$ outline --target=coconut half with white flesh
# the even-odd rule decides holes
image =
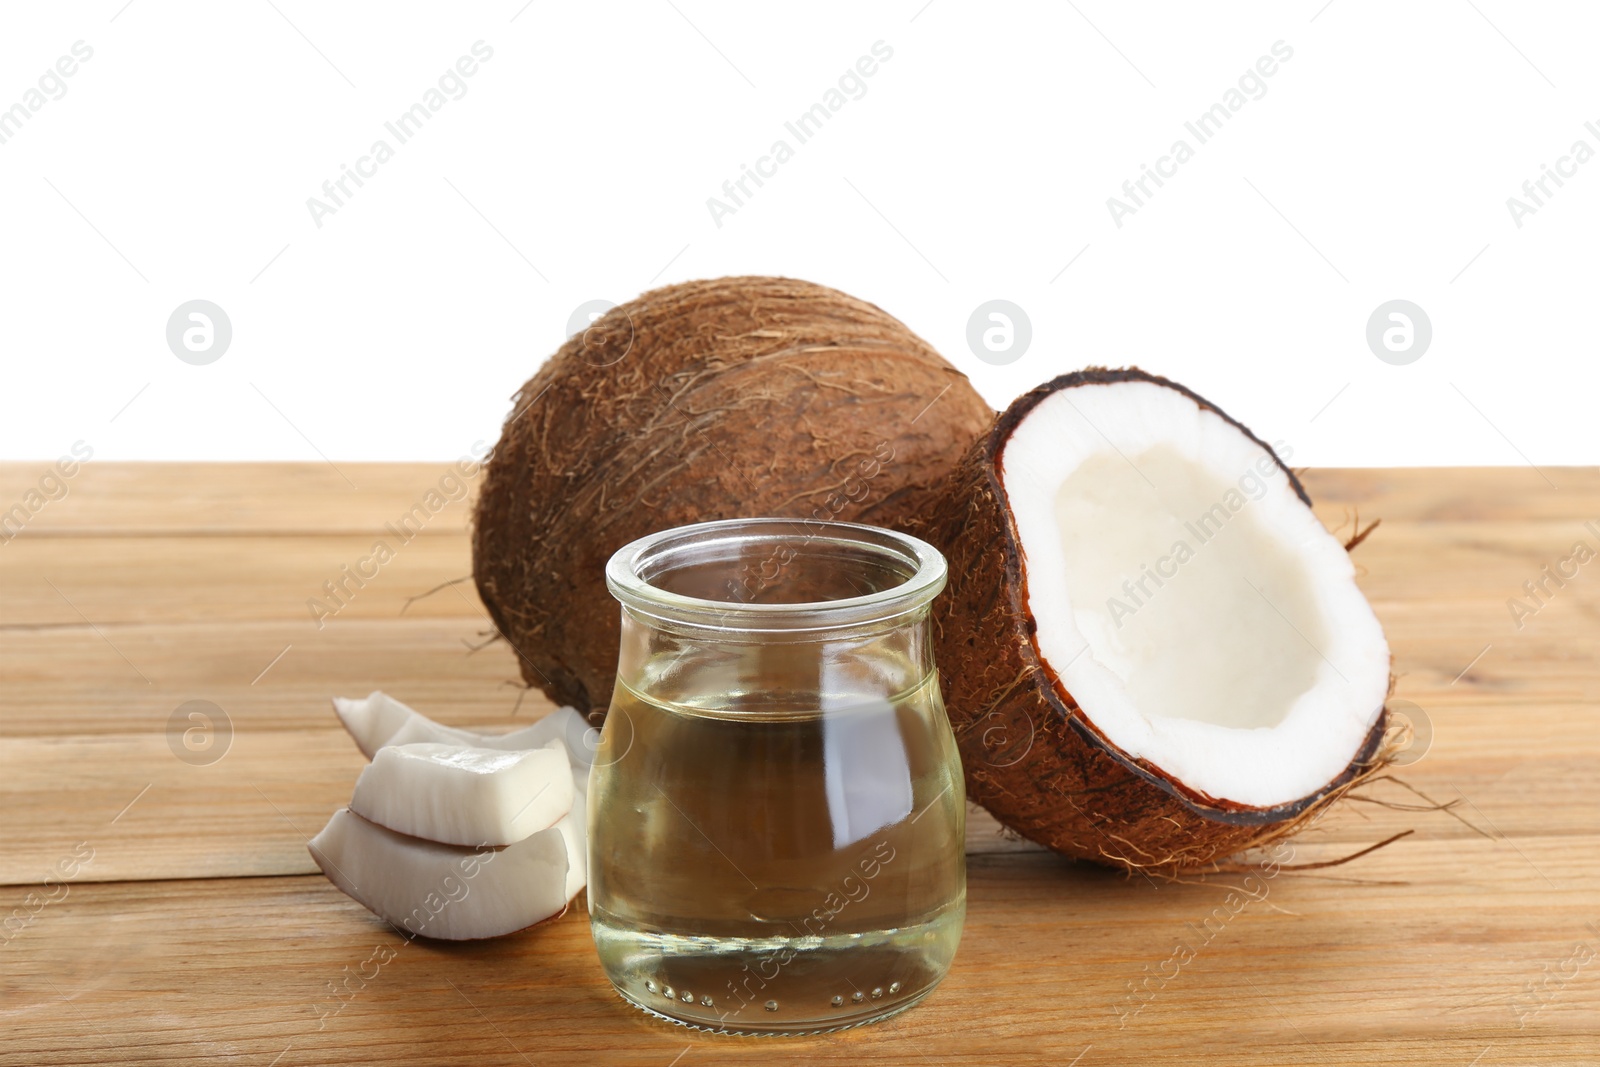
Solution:
[[[952,476],[933,537],[948,556],[950,580],[938,628],[938,661],[971,795],[1007,826],[1064,854],[1132,868],[1179,869],[1200,866],[1284,833],[1377,767],[1391,657],[1379,622],[1359,589],[1346,548],[1316,519],[1302,485],[1269,446],[1196,393],[1143,371],[1091,369],[1057,378],[1014,401]]]
[[[447,940],[470,940],[499,936],[522,930],[563,914],[568,903],[568,848],[559,830],[550,828],[504,848],[455,846],[401,835],[341,808],[307,846],[313,858],[334,885],[379,916],[408,934]]]

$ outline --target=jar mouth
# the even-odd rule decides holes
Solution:
[[[726,630],[814,630],[885,622],[924,609],[946,584],[946,562],[937,549],[919,538],[863,524],[783,518],[755,518],[705,522],[662,531],[634,541],[612,555],[606,569],[607,588],[628,610],[665,621]]]

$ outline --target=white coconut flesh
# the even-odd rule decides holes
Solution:
[[[498,936],[524,929],[563,912],[568,902],[568,848],[558,829],[547,829],[505,848],[470,848],[433,842],[395,833],[343,808],[309,843],[309,851],[332,883],[373,912],[409,933],[447,940],[477,939]]]
[[[1270,453],[1231,423],[1172,388],[1136,381],[1065,388],[1045,398],[1022,418],[1003,447],[999,469],[1018,534],[1038,650],[1089,721],[1115,746],[1204,795],[1246,806],[1272,807],[1312,795],[1348,768],[1381,711],[1389,683],[1390,654],[1378,621],[1356,584],[1350,556],[1298,496]]]
[[[555,825],[572,810],[575,788],[565,743],[557,737],[543,747],[513,751],[427,742],[382,746],[358,778],[349,809],[366,819],[403,834],[456,845],[509,845]]]
[[[558,738],[564,741],[578,789],[586,791],[589,771],[598,742],[598,733],[572,707],[561,707],[532,725],[506,733],[492,733],[447,726],[432,720],[378,689],[363,698],[332,698],[336,714],[363,754],[370,759],[383,747],[424,743],[431,743],[512,751],[541,748]]]
[[[465,846],[511,844],[493,853],[521,855],[524,843],[539,838],[541,851],[558,842],[566,856],[558,879],[563,900],[570,900],[587,885],[586,799],[597,734],[572,708],[560,708],[534,724],[511,733],[494,734],[445,726],[419,713],[379,690],[362,699],[334,698],[336,713],[360,749],[374,760],[359,777],[350,810],[340,811],[312,844],[312,853],[335,885],[398,925],[395,908],[417,889],[407,869],[458,859]],[[478,915],[468,908],[467,932],[439,932],[455,925],[435,923],[428,936],[447,937],[496,936],[486,932],[526,916],[505,900],[490,905],[494,914]],[[342,849],[353,849],[351,863],[396,863],[392,878],[371,879],[384,891],[377,897],[331,863]],[[545,906],[543,883],[531,891],[534,911]]]
[[[575,781],[575,790],[571,810],[553,828],[562,838],[567,850],[568,864],[565,887],[565,893],[569,900],[585,887],[587,882],[587,850],[586,795],[588,776],[586,770],[579,781]],[[576,778],[580,772],[573,771]]]

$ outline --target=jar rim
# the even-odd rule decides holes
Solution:
[[[881,624],[924,609],[945,586],[948,567],[942,554],[933,545],[913,536],[873,526],[827,520],[767,517],[707,521],[668,529],[637,539],[612,554],[605,569],[608,590],[627,609],[659,620],[727,631],[803,631]],[[893,585],[856,596],[786,603],[706,598],[669,590],[652,583],[650,570],[660,568],[656,578],[671,572],[674,560],[705,559],[708,554],[727,553],[762,544],[771,544],[775,556],[786,550],[792,553],[784,563],[824,548],[857,552],[863,561],[871,559],[897,564],[907,575]]]

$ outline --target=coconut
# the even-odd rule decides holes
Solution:
[[[372,823],[348,809],[340,809],[307,845],[312,858],[336,887],[405,933],[445,940],[479,940],[523,930],[563,915],[571,899],[569,851],[561,830],[551,827],[504,848],[458,846],[414,838]]]
[[[969,795],[1017,832],[1064,854],[1128,868],[1172,871],[1197,868],[1287,833],[1380,765],[1391,657],[1379,623],[1357,586],[1348,551],[1314,516],[1305,489],[1272,448],[1188,388],[1141,371],[1094,368],[1055,379],[1014,401],[953,473],[931,537],[948,556],[950,578],[935,637],[948,710],[962,753]]]
[[[474,578],[495,625],[517,652],[523,677],[556,701],[588,712],[610,701],[619,639],[619,614],[604,585],[604,565],[613,551],[648,533],[703,520],[766,516],[853,521],[898,529],[913,529],[930,513],[944,479],[994,415],[962,374],[901,323],[873,305],[821,286],[784,278],[740,277],[667,286],[612,309],[565,343],[519,392],[486,468],[474,522]]]
[[[576,789],[565,743],[558,737],[544,746],[513,751],[428,741],[380,747],[358,779],[348,808],[365,819],[401,834],[447,844],[507,846],[554,826],[572,811]]]

